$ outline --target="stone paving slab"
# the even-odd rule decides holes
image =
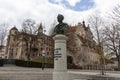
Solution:
[[[53,70],[54,69],[46,69],[45,67],[45,70],[43,70],[40,68],[33,68],[19,67],[13,66],[7,67],[9,66],[5,67],[7,66],[3,67],[0,67],[0,80],[52,80]],[[68,71],[69,75],[69,80],[104,80],[100,78],[101,77],[101,75],[98,75],[101,73],[98,71],[91,71],[87,70],[89,71],[81,70],[70,70]],[[114,72],[106,72],[107,75],[103,76],[105,77],[109,77],[112,79],[104,79],[107,80],[120,80],[120,74],[119,74],[120,72],[116,72],[112,71]],[[99,77],[99,78],[100,79],[94,79],[90,78],[90,76],[95,78],[96,76]],[[111,77],[115,77],[117,79],[115,79]]]
[[[53,69],[46,69],[42,70],[41,68],[29,68],[23,67],[9,66],[3,66],[5,67],[0,67],[0,80],[52,80],[52,75]]]

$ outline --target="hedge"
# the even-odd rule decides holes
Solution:
[[[67,56],[67,62],[68,64],[72,64],[73,62],[73,58],[71,56]]]
[[[17,66],[28,67],[41,68],[42,68],[42,63],[30,61],[19,60],[15,60],[15,65]],[[44,65],[46,66],[45,67],[49,68],[53,68],[53,64],[48,63]]]
[[[45,61],[45,63],[49,64],[53,64],[54,62],[54,60],[52,59],[47,58],[43,61]],[[42,59],[36,59],[34,60],[31,61],[34,62],[42,63]]]
[[[3,66],[3,59],[1,59],[0,62],[0,66]]]
[[[38,59],[30,61],[19,60],[15,60],[15,64],[16,66],[29,67],[33,67],[42,68],[42,59]],[[70,69],[76,69],[78,67],[73,64],[73,60],[71,56],[67,56],[67,67]],[[54,66],[54,61],[55,60],[51,59],[46,58],[45,61],[45,67],[48,68],[53,68]]]

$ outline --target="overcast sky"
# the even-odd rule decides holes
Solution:
[[[50,25],[56,20],[56,16],[60,13],[64,15],[65,19],[64,22],[68,22],[67,23],[72,25],[77,24],[77,23],[82,21],[83,20],[87,20],[88,16],[96,12],[94,11],[99,11],[100,14],[104,16],[107,16],[104,14],[111,12],[111,11],[116,5],[120,4],[120,0],[0,0],[0,24],[5,22],[11,24],[11,27],[15,25],[16,25],[16,27],[20,28],[21,23],[26,19],[30,19],[29,18],[34,20],[38,23],[42,22],[46,29],[50,28]]]

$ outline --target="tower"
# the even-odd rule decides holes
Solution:
[[[42,23],[41,23],[38,29],[38,34],[44,33],[43,32],[43,28]]]
[[[19,32],[17,28],[15,26],[12,28],[11,29],[8,36],[7,42],[7,46],[6,50],[7,58],[12,59],[14,58],[14,52],[16,40],[16,36],[17,36]]]
[[[86,25],[85,27],[85,21],[83,20],[82,24],[85,29]]]
[[[15,27],[13,27],[10,31],[10,35],[16,35],[18,33],[18,29]]]

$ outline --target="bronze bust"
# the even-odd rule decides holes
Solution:
[[[58,14],[57,19],[59,23],[60,24],[57,24],[54,30],[54,34],[65,34],[66,30],[69,28],[68,24],[64,23],[63,22],[64,16],[60,14]]]

